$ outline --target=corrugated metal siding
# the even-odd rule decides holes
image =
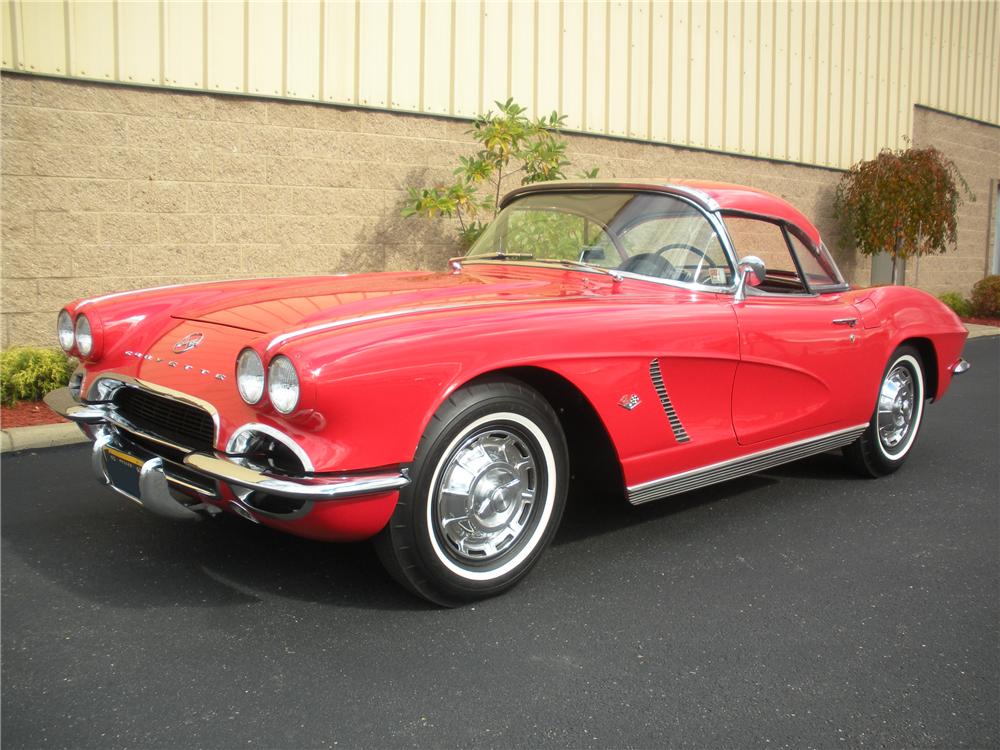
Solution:
[[[536,115],[560,110],[570,129],[839,167],[873,156],[882,146],[901,146],[910,134],[914,102],[1000,125],[1000,4],[992,0],[920,2],[694,2],[567,0],[182,0],[2,0],[2,68],[13,71],[199,90],[279,97],[468,117],[511,95]]]

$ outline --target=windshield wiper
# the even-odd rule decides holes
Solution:
[[[607,269],[581,261],[566,259],[534,259],[532,262],[546,264],[559,265],[593,271],[611,276],[615,282],[620,282],[625,278],[615,271]]]
[[[508,259],[521,260],[528,260],[533,259],[533,255],[529,253],[497,251],[495,252],[483,253],[472,255],[460,256],[450,259],[450,263],[456,261],[460,263],[464,261],[480,259],[489,260],[504,260]]]

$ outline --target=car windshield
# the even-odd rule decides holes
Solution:
[[[471,248],[466,260],[509,260],[517,262],[545,261],[584,266],[670,281],[709,287],[729,287],[733,278],[733,269],[713,226],[702,212],[681,198],[661,193],[617,191],[597,192],[550,192],[546,191],[517,198],[501,211]]]

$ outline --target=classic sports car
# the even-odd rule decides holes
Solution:
[[[453,260],[448,271],[211,282],[108,295],[69,303],[57,319],[61,347],[83,361],[67,389],[51,393],[46,401],[93,438],[93,468],[99,480],[157,514],[182,520],[232,512],[252,522],[311,538],[334,541],[374,538],[382,561],[403,586],[436,603],[450,605],[503,592],[528,573],[556,531],[573,477],[601,478],[636,505],[841,447],[850,465],[870,477],[895,472],[913,449],[926,402],[942,398],[953,377],[969,367],[960,356],[967,333],[953,312],[922,291],[903,287],[850,289],[812,224],[781,198],[735,185],[640,180],[550,182],[518,188],[504,198],[502,210],[466,257]]]

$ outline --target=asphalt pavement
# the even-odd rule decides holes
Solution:
[[[928,407],[921,436],[904,470],[880,481],[853,478],[832,454],[636,509],[603,497],[576,497],[553,546],[526,582],[502,597],[450,612],[426,606],[399,589],[381,569],[368,544],[327,545],[281,535],[231,517],[184,525],[154,517],[91,480],[86,445],[2,456],[2,739],[4,748],[586,747],[997,747],[1000,743],[1000,402],[1000,338],[970,340],[965,355],[974,365],[941,403]]]

